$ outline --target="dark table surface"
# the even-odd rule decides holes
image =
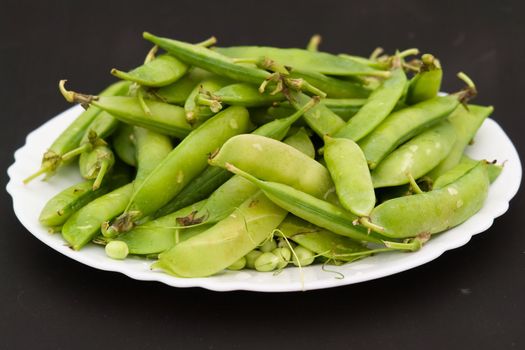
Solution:
[[[231,348],[369,348],[400,349],[443,348],[484,349],[525,348],[525,237],[521,222],[525,208],[523,190],[514,198],[507,213],[496,220],[491,228],[461,248],[450,251],[434,261],[409,271],[370,282],[325,290],[294,293],[213,292],[197,288],[177,289],[159,283],[135,281],[121,274],[96,270],[73,261],[41,243],[22,227],[13,213],[11,200],[3,190],[0,244],[0,349],[139,348],[208,349]],[[69,106],[57,92],[57,80],[67,77],[79,90],[96,92],[112,80],[108,70],[113,67],[133,67],[139,63],[150,45],[140,38],[144,30],[193,42],[215,35],[223,45],[256,43],[280,46],[303,46],[314,32],[323,35],[322,49],[334,52],[348,51],[365,55],[379,45],[390,51],[399,48],[417,47],[438,55],[445,69],[444,89],[450,91],[460,87],[454,73],[464,69],[477,83],[480,93],[476,103],[495,105],[494,118],[503,126],[521,154],[525,154],[523,104],[525,73],[525,23],[522,18],[525,8],[519,1],[478,2],[400,1],[297,2],[277,1],[242,2],[166,1],[74,1],[2,1],[0,8],[0,101],[3,130],[1,138],[2,186],[7,183],[6,167],[13,162],[13,151],[23,145],[26,134]]]

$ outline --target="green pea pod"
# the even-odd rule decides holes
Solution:
[[[196,86],[202,81],[212,78],[212,74],[196,67],[191,67],[186,75],[169,85],[163,87],[153,92],[154,96],[159,97],[162,101],[173,104],[183,105]]]
[[[358,112],[362,106],[366,103],[366,99],[338,98],[324,98],[319,103],[327,107],[334,113],[346,122]],[[294,109],[289,102],[283,102],[275,106],[269,107],[266,113],[273,118],[282,118],[290,115]]]
[[[444,173],[436,179],[433,185],[433,189],[439,189],[444,187],[458,179],[474,167],[480,162],[475,160],[474,160],[465,155],[464,155],[456,166]],[[497,164],[491,163],[487,163],[487,171],[490,183],[494,182],[500,174],[503,169],[503,166]]]
[[[286,211],[278,207],[259,192],[247,200],[232,214],[209,229],[173,247],[169,250],[159,255],[159,260],[152,267],[161,269],[170,274],[182,277],[203,277],[212,275],[226,268],[255,248],[279,225],[286,215]]]
[[[427,175],[435,180],[442,174],[449,170],[459,163],[467,145],[471,142],[482,123],[494,111],[492,106],[487,107],[474,105],[468,105],[468,110],[463,106],[458,107],[449,117],[448,119],[452,124],[456,132],[457,137],[453,147],[446,158]]]
[[[328,202],[324,201],[304,192],[298,190],[293,187],[281,183],[264,181],[258,179],[252,175],[239,169],[228,163],[226,168],[230,171],[247,179],[257,186],[269,199],[280,207],[301,218],[307,221],[341,235],[349,237],[358,241],[381,243],[381,240],[372,235],[368,235],[362,227],[353,224],[359,218]]]
[[[111,169],[115,163],[115,157],[113,151],[109,147],[102,145],[96,147],[90,152],[82,153],[79,159],[79,167],[81,176],[87,179],[95,179],[93,185],[93,189],[97,189],[101,184],[104,177]]]
[[[25,184],[42,174],[46,174],[46,178],[52,176],[62,162],[62,156],[77,147],[86,131],[95,118],[100,113],[100,109],[96,107],[90,107],[77,117],[55,140],[44,154],[40,170],[35,173],[24,180]],[[118,82],[111,85],[99,94],[102,96],[113,96],[122,94],[129,89],[129,82]]]
[[[324,158],[335,185],[337,195],[342,206],[346,209],[358,216],[366,216],[373,210],[376,200],[371,177],[364,154],[356,143],[349,139],[335,138],[325,137]]]
[[[101,225],[115,217],[124,211],[131,197],[133,190],[133,184],[130,183],[104,195],[92,201],[69,217],[62,229],[62,236],[74,250],[79,250],[94,238],[100,233]]]
[[[111,69],[111,74],[123,80],[131,81],[144,86],[155,87],[160,87],[168,85],[176,81],[184,75],[188,69],[188,66],[172,56],[165,54],[159,56],[148,62],[128,72],[124,72],[116,69]]]
[[[323,104],[319,104],[305,113],[303,118],[312,130],[321,137],[328,135],[334,135],[339,130],[346,125],[343,119],[342,119]],[[291,102],[295,109],[300,109],[310,101],[310,97],[302,93],[292,92],[291,95],[292,99]]]
[[[354,117],[349,120],[346,125],[335,134],[335,137],[342,138],[347,138],[357,142],[366,136],[380,124],[392,111],[403,94],[407,80],[403,68],[400,67],[393,70],[391,76],[383,81],[381,85],[370,95],[367,101]]]
[[[370,169],[374,169],[386,156],[398,146],[418,134],[427,127],[440,121],[446,118],[457,108],[460,103],[457,95],[448,95],[446,96],[441,96],[421,102],[393,113],[389,116],[371,133],[363,139],[358,142],[363,151],[367,159]]]
[[[171,151],[173,149],[170,138],[166,136],[141,127],[134,127],[134,136],[136,152],[137,166],[137,172],[134,184],[135,188],[139,188],[149,175],[167,156]]]
[[[225,168],[228,162],[250,173],[259,178],[271,181],[281,182],[319,198],[324,198],[332,191],[334,186],[327,169],[317,162],[294,148],[281,142],[265,137],[257,135],[238,135],[228,140],[210,160],[210,165],[219,166]],[[243,150],[242,154],[237,150]]]
[[[222,104],[249,107],[257,107],[270,105],[274,102],[285,100],[285,96],[281,93],[273,94],[267,93],[269,92],[260,93],[258,87],[254,85],[246,83],[236,83],[225,86],[208,96],[201,94],[197,100],[198,103],[222,108]]]
[[[298,131],[287,137],[283,142],[287,144],[300,151],[306,155],[310,158],[314,159],[316,154],[315,152],[315,148],[307,133],[304,128],[300,128]]]
[[[133,130],[133,126],[128,124],[122,123],[117,130],[113,136],[112,141],[113,148],[118,157],[125,163],[131,166],[136,167],[136,159],[135,155],[136,153],[134,139]]]
[[[302,49],[284,49],[271,47],[257,46],[238,46],[234,47],[221,48],[217,47],[213,49],[216,51],[231,58],[252,58],[267,57],[284,65],[303,70],[307,70],[329,75],[344,76],[376,76],[383,77],[388,76],[388,72],[375,69],[349,58],[345,58],[323,52],[313,52]]]
[[[354,261],[366,255],[371,254],[371,250],[364,245],[347,237],[342,236],[321,228],[296,217],[292,215],[288,215],[278,228],[285,236],[301,246],[306,248],[332,261],[340,261],[349,262]]]
[[[185,138],[150,174],[139,189],[134,192],[133,199],[130,204],[130,211],[134,211],[136,217],[142,217],[153,213],[167,203],[176,195],[194,178],[206,168],[208,156],[221,146],[225,141],[237,134],[247,132],[251,126],[247,110],[242,107],[229,107],[207,121]]]
[[[130,177],[127,171],[119,168],[110,176],[108,180],[103,182],[99,189],[93,190],[93,181],[91,180],[81,182],[65,189],[50,199],[46,204],[40,213],[39,220],[44,226],[52,227],[61,226],[75,212],[95,199],[105,194],[114,188],[119,187],[130,181]]]
[[[301,70],[293,68],[290,73],[290,77],[295,78],[304,79],[314,86],[326,93],[328,98],[365,98],[369,96],[372,90],[357,82],[333,78],[313,71]]]
[[[440,90],[443,73],[439,61],[433,56],[429,54],[423,54],[422,59],[423,65],[420,71],[410,81],[406,98],[406,102],[411,105],[436,97]]]
[[[383,235],[394,238],[405,238],[438,233],[462,223],[476,213],[483,205],[488,193],[489,181],[485,162],[481,162],[460,178],[444,187],[436,190],[390,200],[383,203],[375,208],[368,219],[361,219],[362,224]]]
[[[168,203],[156,212],[155,217],[163,216],[196,202],[205,198],[231,178],[232,174],[226,170],[218,167],[209,166],[197,177],[190,182],[183,190]],[[293,123],[299,119],[308,108],[312,107],[315,102],[315,99],[312,104],[306,106],[302,109],[290,115],[286,118],[275,120],[264,125],[253,131],[253,134],[268,137],[279,140],[283,139]]]
[[[192,125],[196,124],[196,123],[205,121],[215,114],[217,111],[213,111],[207,106],[202,106],[197,103],[197,98],[201,91],[206,91],[212,93],[220,89],[228,83],[223,79],[218,78],[214,78],[209,80],[201,81],[192,91],[185,102],[184,107],[186,115],[186,120]]]
[[[372,179],[375,188],[383,187],[396,186],[409,183],[409,175],[416,179],[426,174],[443,160],[450,152],[456,139],[456,134],[451,123],[446,120],[434,126],[410,140],[394,151],[383,160],[379,164],[372,173]]]
[[[201,226],[179,230],[175,227],[180,226],[177,218],[186,216],[199,209],[205,202],[201,201],[168,215],[135,227],[129,231],[122,234],[114,239],[125,242],[129,249],[129,254],[142,255],[147,255],[158,254],[169,249],[180,242],[188,239],[197,234],[206,230],[210,226]]]

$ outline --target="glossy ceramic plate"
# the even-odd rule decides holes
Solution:
[[[106,256],[103,247],[90,245],[79,251],[74,251],[67,247],[59,234],[50,234],[38,221],[39,213],[48,199],[63,189],[81,180],[75,165],[62,169],[56,176],[46,182],[36,180],[28,185],[23,185],[22,180],[39,168],[42,153],[52,141],[81,111],[81,107],[76,106],[60,114],[29,134],[25,145],[15,152],[15,162],[8,170],[10,181],[7,186],[7,191],[12,195],[15,214],[23,225],[37,238],[53,249],[83,264],[102,270],[120,272],[134,279],[158,281],[176,287],[201,287],[217,291],[244,290],[272,292],[309,290],[327,288],[356,283],[390,275],[422,265],[438,257],[446,251],[466,244],[472,236],[488,229],[493,223],[494,219],[506,212],[510,201],[518,190],[521,180],[522,171],[517,151],[505,133],[493,119],[486,120],[477,134],[474,144],[468,147],[467,152],[472,158],[505,161],[505,167],[501,175],[491,186],[488,197],[482,209],[467,221],[455,228],[433,237],[420,251],[412,253],[388,253],[380,254],[349,264],[337,267],[330,266],[330,270],[340,272],[344,278],[332,272],[323,271],[320,265],[303,268],[302,274],[298,268],[287,268],[277,275],[252,271],[227,271],[211,277],[188,279],[174,277],[149,269],[152,261],[139,258],[129,258],[123,261],[112,260]]]

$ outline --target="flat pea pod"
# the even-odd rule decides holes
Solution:
[[[136,152],[135,147],[133,130],[133,126],[128,124],[122,123],[114,134],[112,138],[112,142],[113,148],[118,157],[125,163],[131,166],[136,166],[136,158],[135,156]]]
[[[223,79],[217,78],[213,78],[208,80],[202,81],[196,85],[190,94],[185,102],[184,107],[186,115],[186,120],[192,125],[196,124],[196,123],[205,121],[215,114],[217,111],[213,111],[207,106],[202,106],[197,103],[197,98],[201,91],[207,91],[208,93],[212,93],[220,89],[228,83]]]
[[[444,173],[435,180],[433,184],[433,189],[438,189],[442,188],[451,183],[455,181],[466,173],[480,162],[475,160],[469,157],[464,155],[456,166]],[[500,174],[503,169],[503,166],[497,164],[491,163],[487,163],[487,171],[490,183],[494,182]]]
[[[113,151],[108,147],[104,145],[96,146],[91,152],[82,153],[79,159],[79,167],[81,175],[86,179],[94,179],[93,188],[96,189],[100,186],[104,177],[111,169],[115,163],[115,157]]]
[[[347,138],[357,142],[366,136],[380,124],[392,111],[403,94],[407,80],[403,68],[399,67],[394,69],[391,76],[383,81],[381,85],[371,93],[366,102],[356,114],[348,121],[346,125],[333,136],[341,138]]]
[[[315,152],[315,148],[309,136],[304,128],[300,128],[298,131],[287,137],[283,142],[287,144],[300,151],[309,157],[314,159],[316,154]]]
[[[341,261],[348,262],[356,260],[362,257],[362,254],[371,251],[366,246],[350,238],[339,235],[327,230],[314,225],[292,215],[288,215],[284,221],[279,225],[278,230],[284,234],[288,238],[303,247],[308,249],[317,254],[333,261]]]
[[[133,189],[133,184],[129,183],[92,201],[73,214],[69,218],[65,223],[62,229],[62,236],[74,250],[79,250],[94,238],[100,232],[101,224],[110,220],[124,211],[131,197]]]
[[[372,180],[364,154],[356,143],[349,139],[325,137],[324,158],[335,185],[337,195],[342,206],[357,216],[367,216],[374,207],[376,200]]]
[[[363,139],[358,142],[363,151],[367,159],[370,169],[374,169],[386,156],[398,146],[418,134],[427,127],[440,121],[446,118],[457,108],[460,103],[457,95],[449,95],[445,96],[439,96],[400,110],[391,114],[373,131]]]
[[[436,97],[440,90],[443,73],[439,61],[433,55],[425,54],[421,56],[423,64],[419,71],[410,81],[405,102],[410,105],[417,103]]]
[[[247,110],[242,107],[233,106],[226,109],[213,117],[196,129],[176,146],[170,153],[150,174],[139,189],[133,195],[133,199],[130,204],[130,211],[137,211],[137,217],[142,217],[153,213],[167,203],[176,195],[194,178],[206,168],[208,156],[217,149],[227,140],[235,135],[249,131],[251,125]]]
[[[91,106],[74,120],[55,140],[44,154],[42,161],[40,170],[30,176],[24,180],[26,184],[35,178],[43,174],[47,177],[51,176],[61,164],[63,155],[77,147],[86,131],[95,118],[100,112],[99,108]],[[111,85],[100,93],[100,96],[113,96],[122,94],[129,89],[129,82],[118,82]]]
[[[492,106],[485,107],[485,106],[472,105],[468,104],[468,110],[463,106],[458,107],[448,118],[448,119],[452,124],[457,134],[456,141],[448,155],[443,161],[428,174],[429,177],[435,179],[445,172],[452,168],[459,163],[467,146],[473,139],[477,131],[484,121],[494,110]]]
[[[84,181],[67,188],[60,192],[49,200],[41,211],[39,218],[40,223],[49,227],[55,227],[63,225],[66,220],[75,212],[93,200],[107,193],[114,188],[119,187],[129,182],[130,178],[129,174],[123,168],[122,171],[117,170],[97,189],[93,191],[93,180]]]
[[[211,78],[212,74],[196,67],[191,67],[185,75],[170,85],[164,86],[153,92],[153,95],[159,98],[163,101],[172,104],[183,105],[196,86],[202,81]]]
[[[257,107],[270,105],[274,102],[282,101],[286,98],[282,93],[272,94],[265,92],[261,93],[258,88],[258,87],[252,84],[244,83],[235,83],[233,84],[227,85],[207,96],[202,94],[198,97],[197,102],[201,104],[208,104],[217,108],[222,108],[222,104],[249,107]]]
[[[219,166],[225,168],[228,162],[241,169],[251,173],[258,178],[285,183],[297,189],[308,193],[319,198],[323,198],[331,192],[334,186],[327,169],[317,162],[293,147],[269,138],[253,134],[251,135],[240,135],[230,138],[210,160],[210,165]],[[243,149],[242,153],[237,151]]]
[[[312,130],[321,137],[328,135],[334,135],[339,130],[346,125],[343,119],[333,112],[326,106],[322,104],[318,104],[309,110],[304,114],[303,118]],[[296,109],[300,109],[310,101],[310,97],[302,93],[294,92],[291,93],[292,99],[292,104]]]
[[[372,172],[372,180],[375,188],[403,185],[409,182],[409,175],[416,179],[426,174],[443,160],[450,152],[456,139],[456,134],[451,123],[445,120],[436,125],[407,142],[387,156]]]
[[[245,201],[235,212],[209,229],[175,246],[169,250],[159,255],[159,259],[153,266],[173,275],[184,277],[203,277],[212,275],[228,267],[254,249],[279,225],[286,215],[286,211],[278,207],[259,192]]]
[[[168,203],[156,212],[155,217],[162,216],[167,214],[205,198],[231,178],[232,174],[226,170],[218,167],[209,166],[197,177],[190,182],[183,190]],[[313,105],[313,103],[304,108],[291,114],[286,118],[272,121],[254,130],[253,134],[272,138],[278,140],[284,138],[289,130],[291,125],[301,117],[305,111]]]
[[[388,72],[375,69],[349,58],[344,58],[324,52],[314,52],[301,49],[290,48],[286,49],[260,46],[237,46],[233,47],[214,48],[215,51],[232,58],[252,58],[267,57],[284,65],[298,69],[314,71],[323,74],[341,76],[359,76],[363,75],[384,77],[388,76]]]
[[[292,68],[290,73],[290,77],[295,78],[304,79],[314,86],[326,93],[328,98],[365,98],[369,96],[372,90],[357,82],[339,79],[327,76],[320,73]]]
[[[160,87],[168,85],[176,81],[184,75],[188,71],[188,66],[180,61],[176,58],[167,54],[159,56],[128,72],[124,72],[116,69],[111,69],[111,74],[123,80],[126,80],[134,82],[143,86],[154,87]]]
[[[137,188],[141,186],[142,182],[146,180],[149,175],[167,156],[173,148],[169,137],[141,127],[134,127],[134,138],[136,151],[137,167],[137,172],[134,184]]]
[[[317,198],[311,195],[284,184],[275,182],[263,181],[258,179],[252,175],[237,168],[231,164],[227,164],[228,170],[247,179],[257,186],[269,199],[280,207],[297,216],[307,221],[341,235],[349,237],[358,241],[381,243],[381,240],[371,235],[367,234],[365,229],[353,224],[358,217],[330,203]]]
[[[482,206],[488,193],[489,181],[485,162],[481,162],[454,182],[442,188],[419,194],[393,199],[385,202],[375,208],[368,219],[361,219],[362,224],[385,236],[393,238],[405,238],[438,233],[462,223],[477,212]]]
[[[128,245],[130,254],[141,255],[149,255],[162,253],[180,242],[190,238],[195,235],[208,229],[211,225],[206,225],[179,230],[175,227],[180,226],[178,222],[178,218],[188,215],[197,210],[205,203],[201,201],[179,210],[169,215],[162,217],[156,219],[135,227],[129,231],[122,234],[114,239],[125,242]]]
[[[358,112],[362,106],[366,103],[366,99],[340,98],[325,98],[320,100],[320,104],[321,104],[327,107],[334,113],[346,122]],[[293,107],[287,102],[283,102],[275,106],[268,108],[267,113],[271,116],[275,118],[281,118],[289,115],[291,110],[293,111]]]

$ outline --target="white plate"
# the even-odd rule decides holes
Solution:
[[[391,275],[426,263],[436,258],[446,251],[466,244],[472,236],[488,229],[492,224],[494,219],[507,211],[510,201],[519,189],[522,172],[518,154],[512,143],[496,122],[490,118],[486,120],[477,134],[474,145],[468,148],[467,152],[472,158],[505,161],[505,168],[500,176],[491,187],[486,201],[482,209],[467,221],[459,226],[441,234],[434,236],[420,251],[412,253],[387,253],[374,256],[349,264],[328,269],[340,272],[344,278],[330,272],[323,271],[320,266],[311,266],[304,268],[302,276],[298,268],[287,268],[279,274],[244,271],[237,272],[227,271],[212,277],[188,279],[172,277],[161,272],[150,270],[151,260],[132,258],[122,261],[112,260],[106,256],[102,247],[90,245],[79,251],[74,251],[67,247],[59,234],[50,234],[38,221],[39,212],[47,201],[59,191],[81,180],[75,167],[65,168],[47,182],[36,180],[28,185],[23,185],[22,180],[39,168],[42,153],[52,141],[81,111],[81,107],[76,106],[65,111],[29,134],[25,145],[15,152],[15,162],[8,170],[10,181],[7,186],[7,191],[11,194],[15,213],[23,225],[37,238],[55,250],[86,265],[103,270],[120,272],[134,279],[159,281],[175,287],[201,287],[217,291],[246,290],[270,292],[320,289],[356,283]]]

